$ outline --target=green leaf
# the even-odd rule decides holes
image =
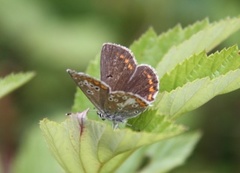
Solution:
[[[88,74],[93,76],[99,79],[100,77],[100,54],[98,54],[94,60],[90,61],[90,62],[87,68],[86,73],[88,73]]]
[[[240,69],[228,72],[226,75],[222,75],[212,80],[208,77],[196,80],[188,83],[182,87],[180,87],[170,92],[165,92],[159,93],[158,98],[156,102],[158,109],[160,115],[167,115],[173,118],[177,118],[179,115],[197,108],[205,103],[217,95],[229,92],[239,88],[240,86]]]
[[[143,34],[139,40],[134,42],[130,47],[130,48],[133,53],[139,64],[144,63],[148,63],[149,65],[153,65],[157,58],[156,57],[157,54],[160,53],[157,45],[158,37],[153,28],[151,28]]]
[[[127,123],[129,127],[130,128],[136,131],[145,131],[155,133],[169,133],[178,130],[183,132],[187,129],[184,126],[176,125],[173,121],[169,120],[169,118],[165,116],[160,116],[160,115],[157,111],[152,109],[148,109],[148,110],[141,114],[137,117],[130,119],[129,119]]]
[[[205,28],[209,25],[209,23],[207,19],[204,20],[199,22],[194,23],[196,24],[191,25],[184,29],[179,25],[178,25],[174,28],[169,30],[169,31],[158,36],[157,35],[153,29],[151,28],[138,40],[133,43],[130,47],[130,48],[133,52],[139,63],[147,63],[154,67],[156,66],[163,57],[172,47],[177,45],[188,39],[193,35],[201,30]]]
[[[180,87],[170,92],[165,91],[158,94],[157,100],[156,100],[155,104],[158,109],[159,113],[159,114],[167,116],[175,116],[182,113],[187,111],[188,110],[184,109],[186,105],[185,104],[190,102],[193,98],[197,99],[199,98],[200,100],[199,96],[203,99],[204,97],[208,97],[205,100],[209,99],[208,96],[201,92],[201,96],[198,91],[202,89],[206,86],[210,79],[206,78],[202,78],[204,79],[199,79],[188,83],[182,87]],[[194,104],[196,109],[197,108],[196,103],[196,101]],[[202,104],[198,105],[199,106]]]
[[[115,173],[128,172],[135,172],[146,173],[153,172],[162,173],[167,172],[172,169],[183,164],[194,148],[196,144],[199,140],[201,136],[199,132],[192,132],[177,136],[173,138],[155,143],[148,146],[143,147],[139,149],[130,156],[121,166]]]
[[[32,72],[28,72],[26,73],[21,73],[15,74],[11,74],[4,78],[0,78],[0,98],[1,98],[14,90],[21,86],[27,82],[31,79],[32,79],[35,74]]]
[[[175,118],[184,113],[195,109],[208,101],[214,97],[220,94],[226,93],[240,88],[240,68],[239,70],[240,62],[240,58],[239,51],[236,45],[232,47],[221,51],[210,55],[211,56],[206,56],[204,52],[193,56],[177,66],[174,70],[162,77],[162,90],[167,90],[160,93],[159,94],[156,102],[160,115],[168,115]]]
[[[140,147],[162,140],[169,138],[178,134],[182,133],[184,129],[181,127],[176,127],[171,130],[167,130],[161,133],[135,132],[126,128],[113,130],[111,126],[104,123],[86,119],[86,111],[82,113],[73,114],[65,121],[59,124],[45,119],[40,122],[40,127],[43,133],[49,147],[56,159],[62,167],[67,173],[84,172],[112,172],[119,167],[119,163],[123,162],[133,152]]]
[[[223,75],[232,70],[237,70],[240,66],[240,58],[239,51],[237,46],[234,46],[227,49],[222,50],[221,52],[217,52],[208,56],[207,56],[205,52],[203,52],[197,55],[194,55],[188,59],[187,59],[182,63],[177,65],[171,72],[164,75],[161,80],[161,91],[166,91],[170,92],[170,91],[182,86],[188,82],[191,82],[197,79],[208,77],[211,79],[221,76],[219,75]]]
[[[207,27],[205,27],[201,30],[188,39],[184,41],[181,44],[174,46],[174,44],[171,48],[164,56],[158,64],[156,68],[156,69],[160,79],[163,75],[172,70],[176,67],[176,65],[182,62],[187,58],[194,54],[199,54],[199,53],[204,51],[208,52],[228,37],[235,32],[240,29],[240,19],[238,18],[228,18],[212,24],[211,24]]]

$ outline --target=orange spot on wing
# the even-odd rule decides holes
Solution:
[[[128,69],[132,70],[133,68],[134,67],[130,64],[128,64]]]
[[[153,82],[151,79],[149,80],[148,81],[149,84],[153,84]]]
[[[107,90],[108,89],[105,85],[101,84],[101,86],[100,86],[102,89]]]
[[[149,92],[153,92],[156,91],[152,85],[149,89]]]
[[[147,73],[147,78],[152,78],[152,76],[148,74]]]
[[[125,56],[121,54],[119,57],[122,59],[125,59]]]
[[[142,107],[146,107],[148,105],[146,103],[139,99],[136,99],[136,102]]]
[[[125,59],[125,61],[124,61],[126,64],[129,63],[129,59]]]
[[[94,84],[98,86],[99,86],[100,82],[93,80]]]
[[[147,98],[149,99],[147,100],[153,100],[153,95],[151,94],[149,94]]]

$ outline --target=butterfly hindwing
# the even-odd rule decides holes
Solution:
[[[131,93],[128,93],[120,91],[115,91],[111,93],[110,93],[108,97],[105,101],[104,108],[106,116],[110,116],[112,117],[111,119],[125,120],[126,119],[131,118],[136,116],[142,112],[147,108],[148,104],[148,103],[144,101],[139,97]]]
[[[157,75],[151,67],[147,65],[139,65],[130,80],[125,84],[124,91],[133,93],[138,95],[146,100],[150,102],[154,101],[155,97],[158,92],[159,88],[159,84]]]

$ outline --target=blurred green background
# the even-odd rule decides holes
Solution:
[[[27,71],[35,71],[37,75],[34,79],[16,91],[0,100],[0,148],[1,164],[5,173],[10,172],[12,160],[21,153],[23,147],[27,151],[26,137],[34,127],[38,125],[39,121],[45,117],[53,119],[65,119],[64,114],[71,111],[76,87],[66,72],[67,67],[80,71],[84,71],[89,61],[99,53],[104,42],[112,42],[128,46],[150,27],[153,27],[158,34],[164,32],[180,23],[184,27],[207,17],[212,21],[219,20],[228,16],[239,16],[240,10],[240,0],[216,0],[208,1],[186,0],[178,1],[170,0],[166,1],[148,0],[124,0],[118,1],[104,0],[100,1],[94,0],[83,1],[73,0],[0,0],[0,76],[2,77],[12,72]],[[193,113],[185,116],[181,121],[192,129],[199,129],[203,130],[203,136],[192,155],[188,160],[185,165],[175,169],[171,173],[184,172],[202,172],[206,173],[215,172],[240,172],[240,90],[229,94],[217,97]],[[217,48],[218,49],[240,43],[240,32],[238,32]]]

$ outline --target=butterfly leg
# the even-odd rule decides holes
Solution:
[[[112,126],[112,127],[114,130],[118,128],[119,126],[118,122],[117,121],[113,121]]]

